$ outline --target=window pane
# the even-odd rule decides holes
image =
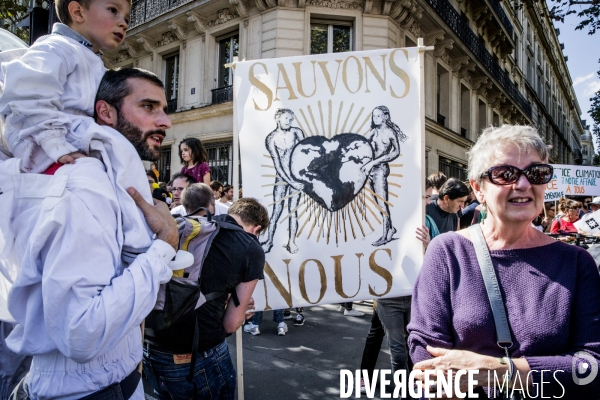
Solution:
[[[351,27],[347,26],[339,26],[333,25],[333,53],[351,51]]]
[[[323,25],[313,24],[311,27],[311,54],[323,54],[327,53],[327,32],[328,28],[327,25]]]
[[[178,82],[179,64],[178,66],[179,56],[175,55],[166,59],[166,94],[167,100],[172,100],[177,99]]]
[[[219,74],[218,78],[217,87],[224,87],[232,85],[231,74],[230,69],[225,67],[224,65],[233,61],[233,57],[238,56],[239,44],[239,36],[235,35],[219,42]]]

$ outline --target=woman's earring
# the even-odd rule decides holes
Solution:
[[[481,213],[483,213],[483,218],[481,222],[482,226],[484,224],[485,220],[487,217],[487,206],[485,202],[483,203],[482,204],[482,208]]]

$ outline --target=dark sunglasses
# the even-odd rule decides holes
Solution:
[[[536,185],[546,184],[552,180],[553,174],[553,166],[546,164],[534,164],[522,170],[516,167],[507,165],[503,166],[496,166],[492,167],[486,172],[481,175],[481,179],[488,177],[491,183],[498,185],[508,185],[516,183],[523,173],[527,179],[531,184]]]

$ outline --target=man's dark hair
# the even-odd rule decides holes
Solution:
[[[131,94],[133,88],[129,84],[128,79],[136,78],[143,79],[159,87],[164,90],[163,82],[154,73],[138,68],[121,68],[123,69],[107,70],[100,83],[95,99],[94,104],[101,100],[116,108],[118,113],[121,108],[124,98]],[[94,118],[97,119],[96,111],[94,109]]]
[[[55,3],[56,13],[59,20],[65,25],[70,26],[73,22],[69,12],[68,7],[71,2],[76,1],[82,6],[87,9],[88,9],[90,5],[94,0],[56,0]],[[131,7],[132,0],[127,0]]]
[[[207,208],[211,205],[214,205],[214,195],[212,189],[207,185],[203,183],[195,183],[190,185],[184,189],[181,195],[181,203],[189,214],[202,207]]]
[[[219,191],[223,188],[223,184],[221,182],[214,180],[211,183],[210,181],[210,185],[209,185],[213,191]]]
[[[257,233],[258,236],[268,228],[269,224],[269,217],[267,209],[254,198],[243,198],[236,201],[229,207],[228,212],[229,215],[237,215],[246,224],[253,226],[261,226],[260,230]]]
[[[439,191],[439,199],[443,199],[447,195],[450,200],[454,200],[458,198],[464,197],[469,195],[469,189],[463,182],[456,178],[450,178],[443,184]]]
[[[433,188],[433,184],[431,182],[427,177],[425,180],[425,182],[426,190],[430,188]]]
[[[444,184],[448,179],[445,174],[439,171],[429,175],[427,179],[430,181],[433,186],[433,188],[439,191]]]
[[[171,182],[173,182],[177,179],[185,179],[189,185],[197,183],[197,182],[194,177],[191,176],[191,175],[180,173],[175,173],[172,177]],[[213,196],[214,198],[214,193]]]
[[[221,197],[225,197],[226,192],[227,192],[232,189],[233,189],[233,186],[231,185],[225,185],[222,190],[221,195]]]

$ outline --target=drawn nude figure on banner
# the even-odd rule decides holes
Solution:
[[[373,198],[377,205],[382,216],[383,224],[383,231],[382,235],[379,239],[372,243],[373,246],[380,246],[391,241],[397,230],[393,227],[388,204],[388,184],[387,179],[390,173],[389,162],[397,158],[400,154],[400,143],[405,141],[407,137],[391,119],[389,109],[385,106],[378,106],[372,111],[371,126],[371,130],[365,137],[370,143],[373,149],[374,155],[373,160],[364,165],[361,169],[364,172],[369,174],[368,181],[371,188],[374,193]]]
[[[303,131],[297,127],[291,127],[294,120],[294,112],[289,109],[282,108],[277,110],[275,114],[275,121],[278,127],[268,135],[265,142],[268,151],[274,163],[276,172],[275,185],[273,191],[273,209],[267,235],[267,240],[261,244],[265,253],[269,252],[273,245],[273,240],[278,221],[283,210],[285,197],[290,196],[287,200],[289,213],[296,209],[299,203],[303,188],[303,184],[293,180],[290,170],[290,161],[292,150],[296,144],[305,138]],[[293,254],[299,251],[295,241],[298,228],[297,211],[293,211],[289,218],[289,239],[285,248]]]

